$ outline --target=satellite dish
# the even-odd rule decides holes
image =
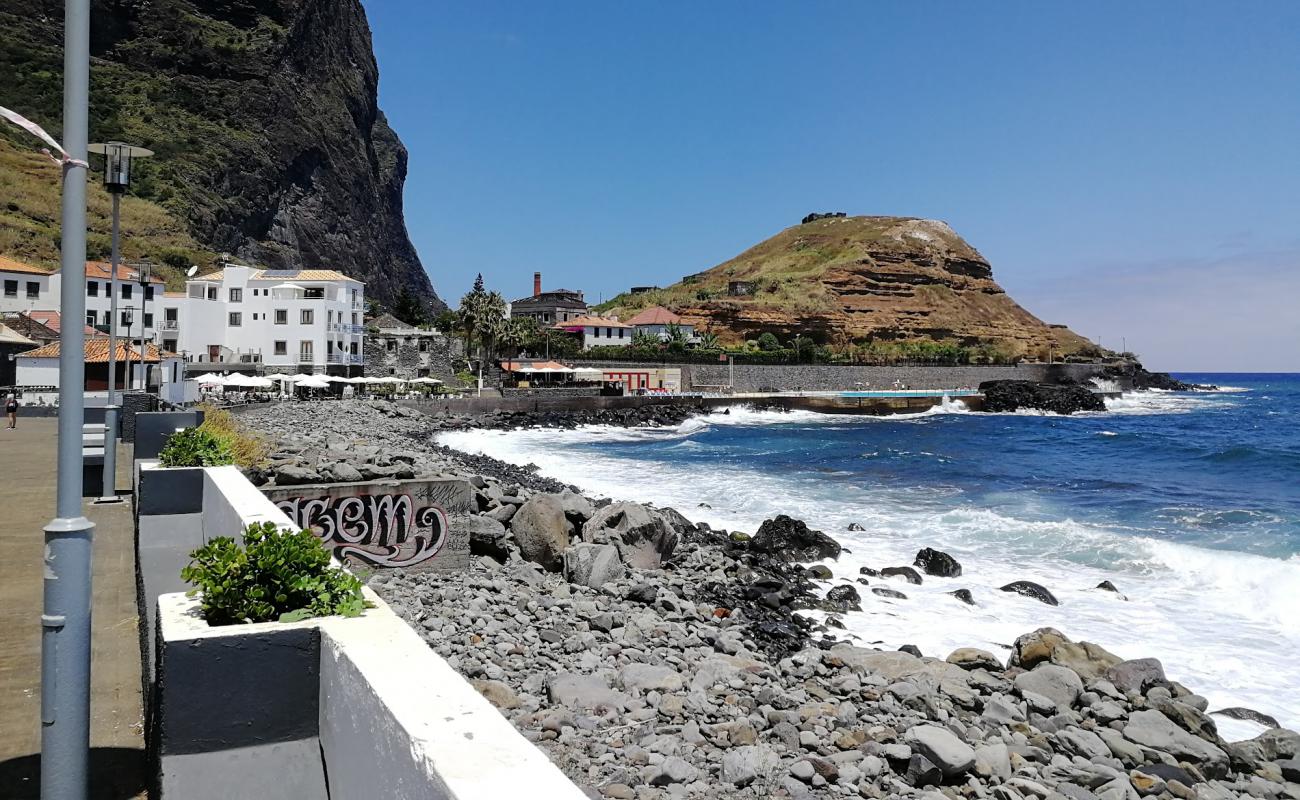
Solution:
[[[192,265],[186,272],[187,277],[193,277],[197,272],[199,268],[198,265]]]

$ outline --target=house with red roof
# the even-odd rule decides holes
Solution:
[[[662,341],[670,338],[670,329],[675,325],[690,340],[694,339],[694,328],[692,324],[686,322],[678,315],[661,306],[653,306],[643,310],[626,322],[635,329],[635,333],[652,336]]]
[[[631,344],[634,330],[632,326],[613,318],[583,315],[555,324],[553,329],[578,335],[583,351],[599,346],[626,346]]]

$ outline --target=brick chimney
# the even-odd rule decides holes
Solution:
[[[536,297],[540,296],[542,289],[542,276],[541,272],[535,272],[533,279],[533,296]]]

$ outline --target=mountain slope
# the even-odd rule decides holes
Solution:
[[[620,295],[602,308],[610,313],[627,314],[652,303],[663,303],[699,328],[712,330],[728,345],[771,331],[783,339],[800,333],[840,349],[871,342],[952,341],[965,346],[991,345],[1007,355],[1047,356],[1049,347],[1056,356],[1094,349],[1090,343],[1062,326],[1050,326],[1016,304],[993,279],[991,267],[982,255],[942,222],[904,217],[826,217],[788,228],[730,260],[662,290],[638,295]],[[732,294],[729,287],[753,294]]]
[[[401,202],[408,155],[376,104],[378,74],[361,0],[93,0],[91,139],[118,138],[155,149],[158,157],[142,162],[133,192],[178,218],[201,247],[279,268],[307,266],[338,269],[367,282],[367,295],[390,305],[404,287],[435,309],[443,308],[407,236]],[[17,76],[4,91],[5,103],[57,133],[61,111],[61,1],[57,0],[0,0],[0,74]]]

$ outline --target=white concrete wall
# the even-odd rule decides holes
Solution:
[[[0,312],[23,312],[35,310],[58,310],[59,300],[57,294],[51,290],[51,275],[10,272],[0,270]],[[6,281],[16,281],[16,296],[8,296],[3,290]],[[29,297],[27,292],[29,283],[36,284],[38,292],[35,298]]]
[[[26,358],[19,356],[15,358],[16,374],[16,383],[20,386],[59,386],[59,364],[58,359],[50,358]]]
[[[601,326],[584,326],[584,349],[599,346],[626,346],[632,344],[633,334],[633,329]]]
[[[221,536],[240,538],[243,531],[249,524],[270,521],[282,528],[294,528],[292,521],[250,482],[242,474],[235,465],[205,468],[203,539],[205,543]]]

